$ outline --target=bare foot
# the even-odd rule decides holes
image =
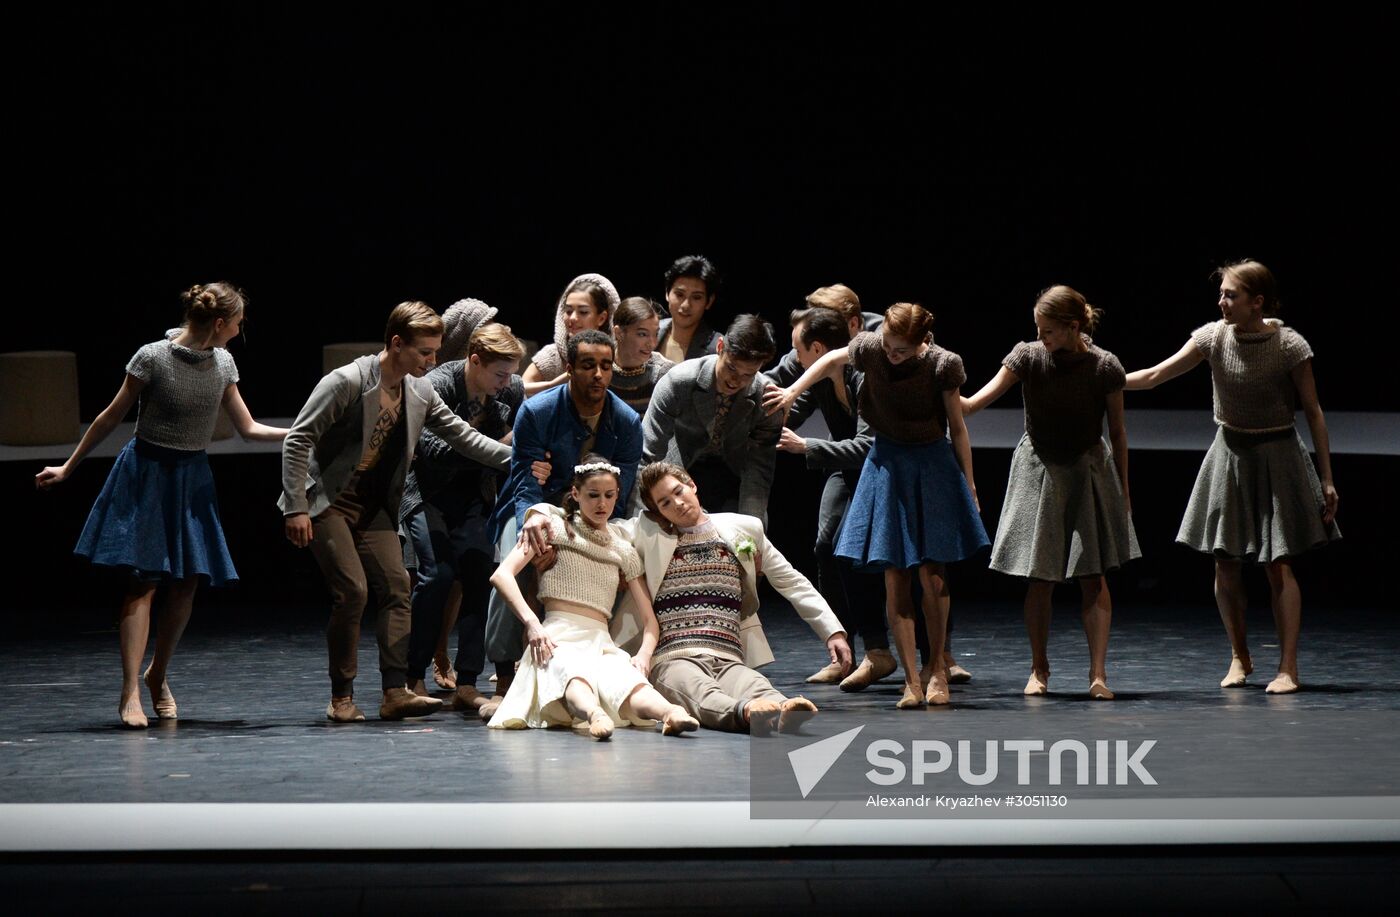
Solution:
[[[462,712],[476,712],[489,702],[487,697],[483,695],[473,686],[463,684],[456,688],[452,702],[453,709]]]
[[[1039,673],[1033,670],[1022,693],[1028,696],[1043,696],[1047,694],[1049,672]]]
[[[816,672],[806,679],[806,683],[821,684],[827,684],[838,683],[843,680],[842,667],[839,663],[831,663]]]
[[[780,707],[781,713],[778,726],[780,732],[794,732],[800,729],[801,725],[818,712],[817,706],[807,698],[799,696],[785,700]]]
[[[148,720],[141,705],[139,694],[133,693],[132,695],[124,696],[119,707],[119,716],[124,727],[131,728],[148,728]]]
[[[1299,690],[1299,685],[1296,679],[1291,674],[1285,673],[1279,673],[1269,684],[1266,688],[1266,693],[1271,694],[1290,694]]]
[[[924,696],[921,685],[914,685],[905,683],[903,695],[896,705],[897,709],[910,709],[924,706],[926,702]]]
[[[1115,694],[1107,686],[1104,678],[1099,677],[1091,680],[1089,691],[1091,699],[1098,700],[1111,700],[1115,699]]]
[[[950,697],[946,674],[941,673],[932,677],[929,682],[925,694],[925,702],[930,705],[945,705],[949,703]]]
[[[611,718],[602,709],[596,709],[588,716],[589,733],[593,738],[601,741],[609,739],[613,734],[615,726]]]
[[[158,686],[152,683],[151,671],[149,667],[142,676],[151,694],[154,708],[159,719],[177,719],[177,704],[169,688],[167,679],[162,678]],[[143,721],[142,725],[146,725]]]
[[[1253,671],[1251,662],[1247,659],[1242,660],[1238,657],[1233,657],[1227,676],[1220,683],[1220,687],[1224,688],[1245,686],[1248,675]]]
[[[687,713],[683,707],[673,706],[663,719],[662,734],[668,736],[677,735],[696,730],[700,727],[698,721]]]

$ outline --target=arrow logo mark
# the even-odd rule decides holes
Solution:
[[[789,761],[804,800],[864,728],[862,725],[806,746],[788,753]]]

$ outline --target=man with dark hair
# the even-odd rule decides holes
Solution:
[[[671,317],[660,320],[656,351],[674,363],[718,353],[719,335],[703,317],[713,305],[719,292],[720,276],[714,265],[702,255],[687,255],[676,260],[666,272],[664,280],[664,291]]]
[[[848,364],[844,369],[839,386],[831,379],[822,379],[794,403],[781,434],[778,449],[805,456],[807,467],[829,472],[821,495],[814,555],[817,562],[819,586],[850,634],[860,634],[866,653],[856,671],[846,675],[830,664],[809,677],[809,683],[841,682],[843,690],[859,690],[895,671],[897,664],[889,649],[885,620],[883,576],[855,571],[834,557],[835,540],[873,440],[857,409],[863,375]],[[835,306],[815,306],[791,312],[792,348],[768,375],[777,385],[789,385],[826,352],[849,345],[852,324]],[[798,436],[794,431],[820,409],[831,439]]]
[[[361,616],[372,593],[378,613],[377,633],[383,693],[379,716],[391,720],[431,713],[442,706],[438,699],[418,696],[406,688],[411,619],[409,577],[404,567],[397,528],[405,478],[422,430],[431,429],[455,451],[490,468],[505,469],[511,449],[473,428],[453,412],[423,375],[433,367],[444,329],[442,319],[422,302],[408,302],[392,311],[386,330],[386,347],[379,355],[361,357],[321,379],[284,440],[282,459],[283,494],[279,500],[287,538],[298,547],[310,547],[331,591],[333,603],[327,635],[331,697],[325,716],[336,723],[366,719],[353,700]]]
[[[621,469],[619,498],[613,516],[627,516],[643,449],[641,422],[636,412],[609,390],[615,354],[614,339],[599,330],[587,330],[570,337],[567,348],[568,383],[527,398],[515,417],[510,475],[498,502],[492,521],[501,557],[513,546],[527,508],[536,503],[560,504],[568,492],[580,456],[596,452]],[[523,652],[523,627],[505,601],[493,590],[489,603],[486,630],[486,656],[496,664],[497,684],[493,701],[503,697],[513,675],[514,665]],[[536,465],[548,466],[545,484],[538,482]],[[485,719],[495,712],[494,702],[479,709]],[[528,569],[522,576],[532,578]]]
[[[783,417],[766,413],[762,402],[765,384],[758,370],[775,355],[776,347],[772,327],[756,315],[741,315],[732,322],[714,354],[679,364],[659,382],[643,421],[645,462],[668,461],[683,467],[707,493],[710,504],[718,510],[730,510],[765,519]]]

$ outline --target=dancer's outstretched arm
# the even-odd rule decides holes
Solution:
[[[1019,377],[1007,367],[1002,366],[997,374],[972,397],[961,397],[962,412],[964,417],[968,417],[989,406],[1019,381]]]
[[[770,389],[765,393],[763,402],[766,412],[770,414],[789,411],[795,399],[822,378],[834,378],[849,361],[849,347],[843,347],[829,351],[812,364],[793,384],[784,389]]]
[[[1193,341],[1188,340],[1184,346],[1173,356],[1149,369],[1135,371],[1126,375],[1125,390],[1140,390],[1153,388],[1192,369],[1203,360],[1204,356]]]
[[[276,427],[262,424],[255,421],[242,398],[236,383],[232,383],[226,389],[222,402],[240,436],[247,441],[282,441],[288,433],[288,428]]]
[[[134,376],[127,374],[121,387],[111,403],[97,416],[84,433],[78,445],[63,465],[45,467],[36,476],[36,486],[40,489],[46,489],[67,479],[82,460],[95,448],[102,443],[123,420],[137,400],[146,383]]]

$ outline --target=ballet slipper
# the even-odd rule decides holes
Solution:
[[[1253,672],[1251,661],[1233,657],[1228,673],[1225,678],[1221,680],[1220,687],[1225,688],[1246,686],[1247,676]]]
[[[353,697],[349,696],[335,697],[333,695],[326,710],[326,716],[328,720],[341,723],[360,722],[365,721],[365,715],[353,701]]]
[[[455,690],[457,686],[457,673],[445,657],[435,657],[432,664],[433,678],[438,687],[448,690]]]
[[[842,666],[838,663],[831,663],[805,679],[807,683],[818,684],[831,684],[841,682],[843,678],[842,673]]]
[[[148,667],[142,678],[151,694],[155,710],[158,718],[163,720],[167,719],[172,720],[177,719],[177,704],[169,688],[167,679],[162,678],[158,686],[151,682],[151,671]]]
[[[897,663],[893,655],[886,649],[873,649],[867,651],[857,668],[839,683],[841,690],[852,692],[859,691],[893,673],[897,667]]]
[[[1048,690],[1048,682],[1049,672],[1039,673],[1033,671],[1030,676],[1023,691],[1026,696],[1043,696],[1047,694]]]
[[[818,709],[814,703],[805,697],[797,696],[783,701],[780,707],[780,716],[778,724],[778,731],[786,733],[797,732],[804,723],[817,713]]]
[[[896,704],[897,709],[911,709],[925,706],[926,702],[924,696],[921,686],[906,684],[901,698]]]
[[[483,721],[489,722],[496,712],[504,698],[494,696],[478,707],[478,714]]]
[[[951,699],[947,682],[943,675],[937,675],[929,680],[925,695],[925,702],[929,705],[947,705]]]
[[[483,706],[489,702],[487,697],[481,694],[474,686],[466,685],[459,685],[456,689],[451,703],[454,710],[461,712],[478,712]]]
[[[1291,675],[1287,673],[1279,673],[1268,685],[1265,690],[1269,694],[1290,694],[1299,690],[1299,685],[1296,679]]]
[[[947,680],[949,684],[963,684],[972,681],[972,674],[965,668],[957,663],[954,663],[947,668]]]
[[[744,715],[751,734],[762,736],[771,734],[779,728],[781,706],[779,702],[769,699],[756,699],[751,701],[745,706]]]
[[[662,734],[668,736],[679,735],[683,733],[697,730],[699,726],[698,720],[689,715],[681,706],[673,706],[663,720]]]
[[[1105,679],[1101,677],[1092,678],[1089,690],[1090,699],[1099,700],[1114,700],[1116,695],[1106,685]]]
[[[615,727],[613,720],[601,709],[595,709],[588,715],[588,729],[590,736],[597,740],[601,741],[609,739],[613,734]]]
[[[122,725],[127,728],[136,729],[148,728],[149,723],[141,704],[139,695],[135,694],[129,697],[124,697],[119,707],[119,715]]]

